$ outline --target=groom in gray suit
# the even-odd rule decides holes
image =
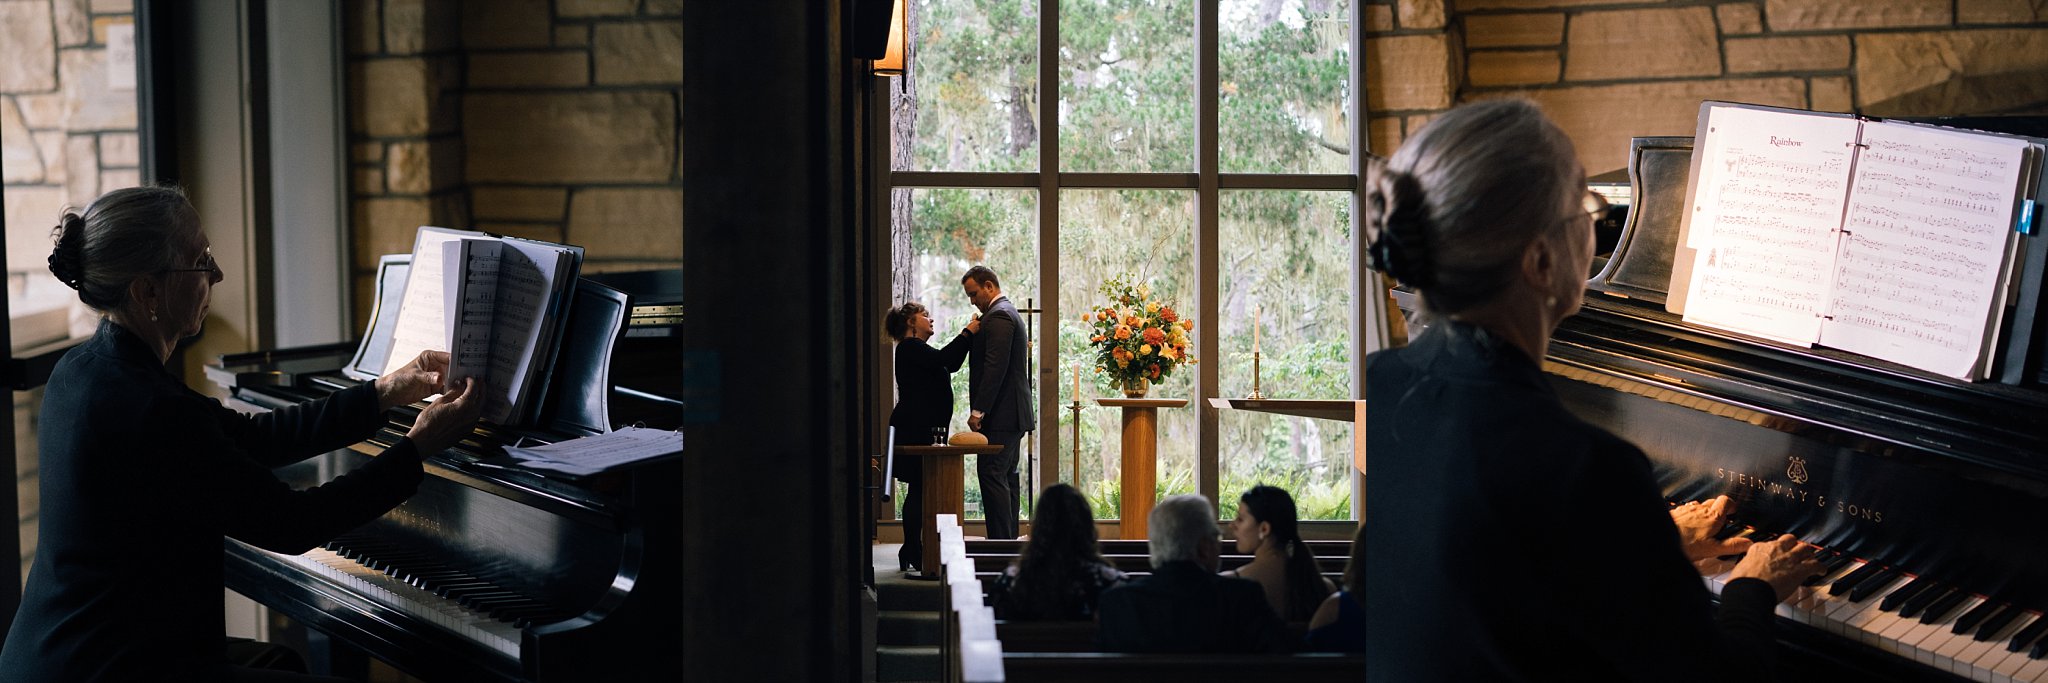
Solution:
[[[962,278],[963,291],[982,314],[981,332],[972,337],[968,360],[970,376],[969,429],[985,434],[990,444],[1003,446],[1001,453],[979,456],[976,467],[989,539],[1009,539],[1018,538],[1019,494],[1018,464],[1020,443],[1024,433],[1034,429],[1035,423],[1026,365],[1027,337],[1021,316],[1012,302],[1003,296],[997,274],[986,266],[974,266]]]

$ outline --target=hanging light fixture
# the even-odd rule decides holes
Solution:
[[[882,76],[899,76],[905,74],[907,47],[906,25],[907,21],[907,0],[894,0],[893,8],[885,53],[882,58],[873,62],[873,73]]]

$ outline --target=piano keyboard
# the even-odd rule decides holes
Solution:
[[[1818,557],[1827,570],[1776,607],[1777,615],[1970,680],[1991,683],[2048,682],[2048,618],[2032,610],[2000,602],[1833,551],[1823,550]],[[1700,563],[1708,588],[1718,596],[1736,563],[1731,560],[1717,559]]]
[[[531,598],[438,563],[429,556],[399,548],[377,538],[350,534],[297,557],[268,553],[279,560],[370,599],[503,654],[516,662],[520,657],[521,631],[534,624],[556,621],[572,616]]]

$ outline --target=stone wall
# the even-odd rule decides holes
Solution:
[[[52,246],[50,233],[64,207],[85,207],[103,191],[139,185],[138,108],[131,61],[114,60],[132,70],[120,74],[109,70],[109,47],[133,57],[133,0],[0,0],[0,182],[4,182],[8,291],[14,338],[28,344],[92,330],[96,317],[46,271]],[[16,491],[20,572],[24,581],[37,546],[39,473],[35,426],[43,389],[14,393],[14,485]]]
[[[416,226],[432,224],[580,245],[586,249],[585,272],[680,267],[682,254],[679,119],[681,88],[681,0],[347,0],[345,38],[348,54],[353,254],[358,326],[367,320],[372,271],[378,255],[409,251]]]
[[[108,34],[122,40],[132,69],[133,0],[0,0],[0,181],[4,181],[8,260],[12,292],[22,292],[21,273],[45,274],[51,233],[64,206],[83,207],[102,192],[140,183],[136,93],[132,71],[110,82]]]
[[[1370,125],[1375,150],[1384,154],[1446,102],[1505,96],[1534,98],[1573,137],[1589,173],[1622,168],[1631,135],[1692,135],[1700,100],[1713,99],[1888,117],[2012,113],[2048,114],[2048,3],[2041,0],[1630,0],[1456,0],[1446,17],[1443,0],[1403,0],[1367,6],[1369,67]],[[1434,24],[1441,20],[1449,27],[1439,36]],[[1396,97],[1420,89],[1426,97]]]

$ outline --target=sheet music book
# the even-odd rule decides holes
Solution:
[[[1827,346],[1962,379],[1979,379],[1989,371],[2017,244],[2015,228],[2041,163],[2042,149],[2026,139],[1918,124],[1706,101],[1702,105],[1677,262],[1668,307],[1686,321],[1794,344]]]
[[[552,366],[582,256],[581,250],[570,246],[423,225],[418,233],[384,371],[393,371],[429,348],[450,352],[450,382],[473,376],[484,380],[489,386],[483,418],[503,426],[530,422],[538,410],[543,377]]]

